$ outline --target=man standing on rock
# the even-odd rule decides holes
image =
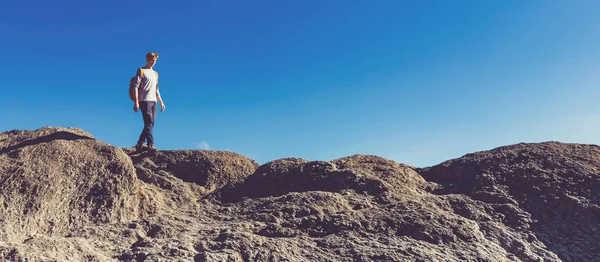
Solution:
[[[144,142],[146,142],[149,149],[156,150],[154,143],[154,138],[152,132],[156,116],[157,106],[157,100],[160,104],[162,113],[166,107],[160,95],[158,84],[158,73],[152,69],[158,58],[158,54],[150,51],[146,56],[146,64],[143,68],[139,68],[136,73],[135,82],[134,87],[135,85],[134,111],[142,110],[141,111],[144,123],[144,127],[135,148],[140,152],[143,148]]]

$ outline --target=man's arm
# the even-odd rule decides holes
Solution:
[[[135,88],[135,97],[134,106],[134,110],[136,113],[139,109],[139,101],[138,88]]]
[[[157,88],[156,95],[157,99],[161,106],[161,112],[165,110],[166,107],[162,99],[158,88],[158,84],[157,83]]]

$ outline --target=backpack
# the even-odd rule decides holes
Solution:
[[[137,78],[137,74],[130,79],[129,90],[129,96],[132,101],[135,101],[135,89],[138,88],[139,88],[139,86],[135,86],[136,78]],[[144,70],[141,69],[143,68],[139,68],[141,80],[140,82],[140,86],[144,78]],[[155,71],[154,71],[156,75],[158,82],[158,73]]]

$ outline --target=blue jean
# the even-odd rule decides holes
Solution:
[[[157,109],[155,101],[140,101],[139,105],[142,115],[144,123],[144,127],[138,141],[138,144],[142,144],[146,141],[148,145],[154,145],[154,140],[152,131],[154,124]]]

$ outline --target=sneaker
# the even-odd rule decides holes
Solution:
[[[145,144],[136,144],[135,146],[135,150],[138,151],[138,152],[143,150],[143,145]]]
[[[152,151],[157,151],[156,146],[155,148],[154,144],[150,144],[149,146],[148,144],[148,149]]]

